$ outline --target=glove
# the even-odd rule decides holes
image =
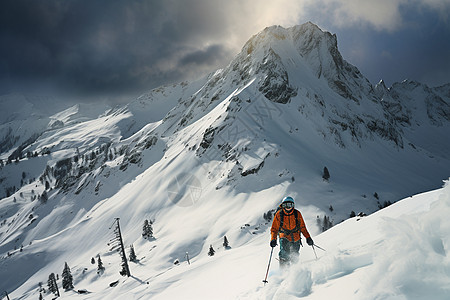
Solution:
[[[313,246],[314,244],[314,243],[311,237],[308,237],[306,240],[306,241],[309,246]]]
[[[270,245],[272,247],[276,247],[277,245],[277,240],[271,240]]]

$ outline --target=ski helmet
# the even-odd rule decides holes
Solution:
[[[288,196],[284,198],[281,204],[281,207],[285,209],[289,210],[294,208],[294,201],[292,197]]]
[[[285,197],[282,201],[282,203],[286,203],[289,202],[294,203],[294,199],[292,197],[289,196]]]

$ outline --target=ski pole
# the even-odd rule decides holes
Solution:
[[[315,244],[313,245],[315,246],[321,250],[326,252],[326,250]]]
[[[271,251],[268,265],[266,275],[264,281],[263,279],[264,285],[267,283],[268,283],[267,278],[270,266],[272,256],[274,247],[272,247]]]
[[[315,255],[317,261],[318,258],[315,250],[314,245],[311,245]]]

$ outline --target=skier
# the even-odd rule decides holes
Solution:
[[[296,209],[294,209],[294,201],[292,197],[288,196],[283,199],[283,200],[279,208],[274,217],[271,229],[271,237],[270,246],[273,247],[277,246],[277,236],[279,233],[280,239],[280,250],[279,255],[280,267],[290,265],[291,261],[294,263],[298,261],[299,252],[301,244],[301,238],[300,231],[306,239],[306,241],[309,246],[313,246],[314,243],[307,229],[301,213]]]

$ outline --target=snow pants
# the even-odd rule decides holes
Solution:
[[[298,260],[300,247],[301,243],[300,240],[296,241],[297,242],[292,242],[285,238],[281,238],[279,239],[280,243],[280,250],[279,255],[280,263],[281,265],[285,264],[287,265],[291,263],[296,263]]]

